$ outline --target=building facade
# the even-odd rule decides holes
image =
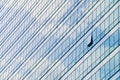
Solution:
[[[0,0],[0,80],[120,80],[120,0]]]

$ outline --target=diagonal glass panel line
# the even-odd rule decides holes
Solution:
[[[119,25],[116,26],[116,29],[114,31],[117,30],[118,27]],[[95,48],[100,48],[97,46],[97,47],[93,48],[92,52]],[[70,69],[70,70],[73,70],[73,73],[76,70]],[[77,63],[79,63],[84,60],[82,60]],[[88,53],[85,55],[86,56],[86,55],[90,55]],[[93,54],[89,51],[90,54]],[[62,77],[68,76],[66,75]],[[111,31],[112,33],[111,34],[113,33],[113,31]],[[107,38],[104,38],[106,40]],[[69,74],[72,74],[72,73],[69,73]],[[62,78],[62,79],[65,79],[65,78]],[[103,43],[104,41],[102,40]],[[99,46],[100,44],[98,44]],[[76,66],[78,66],[77,64]],[[76,67],[74,66],[74,67]],[[68,78],[66,77],[66,78]],[[109,32],[110,33],[110,32]],[[109,36],[109,35],[108,35]],[[116,43],[117,44],[117,43]],[[96,45],[95,45],[96,46]],[[78,47],[79,47],[79,46]],[[79,57],[79,56],[78,56]],[[71,72],[71,71],[70,71]]]
[[[0,4],[1,4],[0,12],[1,10],[0,14],[3,10],[4,12],[6,8],[4,7],[11,1],[9,0],[1,0]]]
[[[6,32],[7,31],[9,32],[10,29],[13,27],[10,26],[11,24],[15,23],[16,20],[15,19],[18,18],[19,19],[17,16],[21,13],[21,11],[23,11],[24,6],[26,6],[27,5],[27,2],[26,2],[20,5],[20,6],[23,6],[23,8],[20,7],[19,8],[18,7],[14,7],[12,12],[15,12],[12,14],[9,15],[10,18],[8,18],[8,20],[4,20],[1,31],[0,35],[1,35],[1,39],[2,39],[2,37],[4,37],[6,35],[5,32],[8,33]],[[2,43],[0,43],[0,47],[2,45]],[[2,35],[4,33],[5,35]],[[11,17],[10,15],[12,15]],[[8,36],[9,34],[7,34]],[[0,41],[2,42],[1,40]],[[16,5],[17,5],[17,4]],[[17,8],[18,8],[18,9]],[[14,11],[15,10],[15,11]],[[8,27],[9,26],[9,27]]]
[[[116,57],[112,56],[116,51],[116,47],[118,51],[119,49],[118,47],[120,43],[119,37],[120,33],[119,27],[120,25],[120,0],[0,0],[0,80],[70,80],[78,80],[87,79],[89,80],[96,79],[100,80],[105,79],[109,79],[113,75],[114,75],[117,70],[120,70],[120,67],[117,66],[119,61],[118,52]],[[93,43],[89,48],[87,45],[89,38],[90,34],[93,34]],[[112,63],[116,65],[112,65]],[[111,58],[110,60],[109,55]],[[107,62],[107,67],[106,65]]]
[[[43,7],[43,9],[44,9],[44,8]]]
[[[30,17],[30,13],[29,13],[30,10],[28,12],[25,12],[23,11],[23,9],[19,9],[17,11],[15,11],[15,13],[12,16],[14,16],[14,17],[12,17],[9,19],[8,24],[6,25],[6,22],[4,26],[6,27],[6,26],[11,26],[6,28],[6,31],[4,31],[4,33],[6,36],[3,35],[2,37],[3,37],[3,39],[1,38],[2,40],[1,40],[1,46],[3,46],[3,43],[9,38],[9,36],[13,34],[14,31],[18,28],[19,28],[20,25],[23,23],[24,20],[26,20],[26,18]],[[20,15],[20,21],[18,17],[21,13],[24,12],[24,15],[22,15],[22,19]],[[16,21],[16,23],[14,21],[13,18],[14,18],[18,20],[18,22]],[[11,24],[9,23],[9,21],[11,21],[12,20]],[[33,4],[36,5],[36,2]],[[31,7],[31,8],[33,7],[34,8],[34,6]],[[26,5],[28,5],[27,3]],[[19,12],[19,15],[18,12]],[[14,22],[14,25],[13,22]],[[20,10],[21,10],[21,11]],[[19,12],[20,11],[20,12]],[[16,17],[15,16],[16,16]],[[17,26],[16,26],[17,25]],[[13,27],[12,27],[13,26]]]
[[[5,8],[3,11],[3,14],[0,14],[0,21],[2,21],[6,15],[7,16],[15,7],[16,6],[18,5],[19,0],[15,1],[16,0],[10,0],[10,2],[5,6],[6,10]],[[5,10],[5,13],[4,11]]]
[[[66,54],[68,53],[67,51]],[[75,46],[75,45],[74,44],[74,46]],[[63,56],[62,55],[62,57],[63,57]],[[59,59],[59,61],[60,61],[60,60]],[[54,66],[55,66],[55,65],[54,64]],[[53,68],[53,67],[52,66],[52,68]]]
[[[119,22],[118,21],[118,23],[119,23]],[[70,68],[70,70],[71,70],[71,69]]]
[[[13,31],[15,33],[18,27],[19,28],[19,26],[23,25],[24,22],[24,20],[26,20],[27,18],[29,18],[30,15],[30,13],[26,13],[22,16],[23,18],[22,19],[20,18],[22,20],[19,20],[20,21],[15,24],[15,27],[12,28],[12,30],[10,30],[10,32],[7,34],[8,36],[7,37],[5,36],[5,38],[3,38],[3,40],[2,40],[3,42],[1,44],[3,44],[3,45],[1,45],[1,47],[5,46],[6,43],[5,42],[9,41],[7,39],[10,39],[8,37],[10,37],[15,34],[13,34]],[[22,36],[23,33],[24,33],[26,30],[29,30],[29,25],[28,28],[26,26],[25,29],[24,29],[25,31],[20,34]],[[11,43],[12,46],[14,44],[16,43],[16,40],[20,39],[17,37],[18,39],[16,39]],[[10,45],[7,47],[8,49],[6,49],[6,51],[3,51],[5,52],[8,51],[8,49],[10,49],[11,46]],[[34,22],[35,19],[34,20],[33,19],[31,24]],[[1,57],[2,57],[2,54],[1,54]],[[4,42],[5,44],[3,44]],[[34,8],[35,6],[33,7]],[[12,43],[14,43],[12,44]],[[47,6],[47,5],[46,5]],[[42,11],[41,12],[42,12]],[[29,14],[29,15],[28,14]],[[25,18],[25,19],[24,18]],[[30,25],[30,24],[29,24]],[[23,27],[24,27],[24,26]],[[9,29],[9,28],[8,28]],[[6,39],[7,38],[7,39]],[[10,43],[10,42],[9,42]],[[7,44],[8,45],[8,44]],[[4,55],[4,54],[3,55]]]
[[[9,11],[13,10],[11,9],[15,7],[13,6],[16,6],[17,1],[13,0],[10,0],[6,6],[5,5],[6,11],[4,8],[5,12],[2,12],[4,13],[0,15],[1,17],[0,18],[0,22],[4,17],[4,16],[8,15]]]
[[[31,5],[32,7],[26,11],[29,12],[32,10],[32,8],[34,8],[36,4],[37,5],[38,3],[37,3],[40,0],[36,1],[36,0],[32,1],[32,4],[31,1],[27,1],[27,2],[25,2],[23,1],[23,2],[21,2],[21,5],[18,5],[19,2],[17,3],[17,5],[13,8],[13,10],[12,9],[10,13],[12,12],[15,13],[13,15],[11,13],[12,17],[9,15],[10,19],[8,18],[9,20],[6,20],[6,21],[4,20],[5,22],[3,23],[3,26],[5,26],[5,27],[3,27],[3,29],[1,31],[4,31],[5,32],[8,28],[7,26],[10,26],[13,23],[13,21],[15,21],[16,18],[17,18],[17,16],[19,16],[22,11],[25,11],[25,9],[28,5]],[[5,18],[8,17],[6,16]],[[33,2],[35,3],[33,4]],[[4,30],[4,29],[6,29]],[[35,1],[35,2],[34,2]],[[22,6],[22,7],[21,7]],[[15,18],[15,19],[14,18]],[[11,22],[12,21],[12,22]],[[2,34],[2,33],[1,33]]]
[[[14,21],[14,19],[13,18],[15,18],[16,19],[17,17],[14,17],[12,16],[11,19],[9,19],[9,21],[7,21],[8,22],[8,24],[5,23],[5,25],[4,26],[8,26],[11,25],[12,22],[10,24],[9,21],[11,21],[11,20]],[[31,12],[30,11],[31,11],[31,9],[34,10],[34,9],[32,9],[32,7],[36,6],[37,5],[37,1],[35,1],[34,5],[31,7],[31,9],[28,9],[27,12],[29,12],[29,16]],[[20,11],[19,14],[18,13],[14,14],[16,16],[22,13]],[[25,7],[22,7],[23,8],[22,11],[25,11],[24,9],[25,9]],[[31,2],[28,3],[31,4]],[[7,27],[7,29],[10,29]],[[25,6],[27,7],[28,5]],[[28,16],[28,14],[26,16]],[[18,14],[16,15],[16,14]],[[39,1],[39,0],[38,0]],[[19,11],[19,10],[18,11]],[[16,11],[15,12],[16,12]],[[12,18],[13,17],[13,18]],[[26,17],[25,17],[26,18]],[[23,18],[24,19],[24,18]],[[5,31],[4,31],[5,32]],[[4,40],[3,41],[4,41]]]
[[[17,18],[17,19],[20,19],[18,18],[18,15],[20,15],[21,12],[22,12],[24,7],[26,7],[29,3],[26,2],[23,2],[23,4],[21,4],[20,6],[23,6],[23,8],[20,7],[18,8],[15,6],[12,11],[13,12],[13,14],[11,14],[11,17],[10,14],[9,15],[10,18],[9,18],[7,16],[8,20],[5,19],[3,25],[2,25],[2,32],[0,34],[1,35],[1,39],[4,37],[4,35],[9,35],[9,33],[7,34],[7,32],[9,32],[9,31],[12,27],[10,25],[13,24],[15,20],[17,22],[15,19]],[[2,45],[2,40],[0,40],[1,41],[1,44],[0,45]],[[2,35],[4,33],[4,35]],[[16,5],[17,5],[17,4]],[[15,10],[15,11],[14,11]],[[9,27],[8,26],[9,26]],[[7,36],[8,37],[8,36]]]
[[[3,16],[4,13],[7,13],[8,10],[11,10],[12,7],[12,5],[10,6],[9,2],[10,2],[10,0],[7,1],[6,4],[3,5],[3,7],[1,8],[1,12],[0,12],[0,19]],[[0,23],[2,24],[2,22],[4,22],[3,20],[0,20]],[[0,33],[2,28],[4,28],[2,26],[0,27]],[[8,3],[10,7],[6,7]],[[15,1],[12,0],[14,3]],[[16,2],[17,2],[17,1]],[[12,3],[11,3],[12,4]],[[16,4],[16,3],[15,3]],[[13,4],[14,5],[14,4]],[[11,8],[10,8],[11,7]]]
[[[52,73],[54,73],[54,72],[52,72],[52,71],[55,71],[60,66],[57,64],[56,65],[58,65],[56,68],[54,67],[55,65],[52,67],[53,69],[51,69],[52,70],[51,73],[49,73],[49,77]],[[65,58],[64,57],[61,58],[61,60],[59,60],[57,63],[59,63],[59,62],[64,62],[65,61]],[[73,65],[73,62],[74,60],[72,60],[72,63],[68,65],[66,68],[68,68],[69,66]],[[61,75],[62,73],[64,73],[64,70],[63,71],[61,71],[61,73],[59,75]],[[70,55],[75,53],[70,53]],[[70,52],[67,52],[66,54]],[[69,57],[66,57],[66,59]],[[63,60],[62,58],[64,58]],[[77,57],[77,54],[76,54]],[[44,80],[44,77],[43,80]],[[64,55],[65,56],[65,55]],[[80,56],[80,55],[79,55]],[[61,60],[62,60],[62,61]],[[44,76],[45,77],[45,76]]]
[[[69,75],[65,75],[67,79],[67,77]],[[70,69],[71,70],[76,71],[75,70],[71,69]],[[119,26],[118,24],[117,28]],[[66,78],[61,78],[64,79]],[[73,71],[69,71],[71,72]],[[76,66],[77,66],[77,65],[76,64]],[[74,67],[75,67],[75,66],[74,65]],[[71,73],[71,74],[72,74],[73,73]]]
[[[0,14],[1,12],[4,8],[4,7],[7,2],[8,1],[10,0],[1,0],[0,3]]]

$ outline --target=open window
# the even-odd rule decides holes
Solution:
[[[90,47],[93,43],[93,35],[92,34],[88,37],[88,41],[87,46]]]

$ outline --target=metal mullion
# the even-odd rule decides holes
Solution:
[[[30,27],[31,25],[34,21],[29,25]],[[22,36],[22,35],[21,34],[21,36]],[[14,44],[13,43],[13,45],[14,45]]]
[[[11,24],[17,17],[23,10],[23,8],[27,5],[28,1],[27,1],[20,6],[24,6],[22,8],[20,7],[18,8],[8,20],[5,24],[4,26],[5,26],[2,31],[1,29],[0,31],[0,35],[1,33],[2,35],[3,31],[5,32],[8,27],[5,27],[10,25],[11,25]],[[15,8],[14,6],[13,10]],[[17,5],[17,4],[16,3],[16,5]],[[12,11],[12,10],[11,9],[11,11]]]
[[[118,22],[118,24],[114,26],[114,28],[119,24]],[[108,33],[112,30],[113,29],[111,29]],[[105,36],[106,36],[106,35],[105,34]],[[103,37],[104,37],[104,36],[103,35]],[[100,41],[100,40],[99,39],[99,41]],[[97,48],[98,48],[98,47],[97,46]]]
[[[6,0],[4,3],[4,5],[2,7],[0,11],[3,11],[3,10],[7,4],[8,2],[9,4],[10,0]],[[0,13],[1,13],[2,12],[0,12]]]
[[[30,27],[31,25],[34,21],[29,25]],[[29,28],[29,30],[30,30],[30,29]],[[23,32],[23,34],[24,34],[24,33]],[[21,34],[21,36],[22,36],[22,35]]]
[[[17,12],[15,16],[12,16],[11,16],[5,24],[4,26],[6,27],[2,27],[2,29],[0,29],[0,36],[2,34],[5,29],[5,32],[7,27],[6,26],[9,26],[14,20],[15,18],[16,20],[16,16],[17,16],[20,11],[21,13],[22,8],[24,8],[24,7],[27,3],[29,1],[25,1],[27,2],[21,5],[24,6],[20,9],[17,9],[16,12]],[[17,6],[17,1],[15,5],[14,3],[14,8],[13,5],[11,9],[10,7],[10,13],[15,7],[16,4]],[[14,15],[16,13],[12,14]],[[8,14],[8,13],[7,12],[7,14]],[[5,16],[6,16],[6,15],[5,14]]]
[[[80,59],[82,59],[81,57],[76,63],[80,61]],[[104,38],[106,36],[105,34]],[[93,48],[95,46],[94,44]],[[96,50],[98,47],[95,49]],[[109,32],[108,31],[108,33],[109,33]],[[100,41],[100,40],[99,39],[99,41]],[[97,43],[96,42],[96,44],[97,44]],[[103,43],[102,42],[102,44],[103,44]],[[89,51],[88,50],[88,52],[89,52]],[[69,68],[69,70],[70,70],[70,69]],[[82,74],[82,73],[81,72],[81,74]],[[69,73],[69,75],[70,75],[70,74]]]
[[[6,11],[0,16],[0,21],[3,21],[5,17],[9,15],[9,14],[15,7],[18,3],[18,1],[14,1],[10,6],[11,7],[7,7],[8,10],[4,10]],[[7,6],[6,4],[5,8]]]
[[[20,19],[20,21],[17,22],[17,24],[16,24],[17,26],[13,27],[12,30],[8,32],[7,36],[5,36],[6,38],[3,38],[3,40],[1,41],[1,46],[9,37],[15,31],[15,29],[17,30],[17,28],[19,28],[20,25],[23,24],[22,22],[23,22],[24,20],[26,20],[26,16],[28,18],[30,16],[30,13],[26,13],[25,15],[22,16],[22,18]],[[14,17],[16,19],[18,14],[19,15],[23,11],[22,9],[18,11],[19,13],[16,13],[15,17],[16,16],[16,18]],[[32,11],[34,7],[36,6],[35,2],[34,3],[35,5],[32,6],[32,8],[27,12]],[[11,25],[12,22],[11,23],[5,26],[8,26]],[[14,21],[14,19],[11,19],[9,21]],[[23,6],[27,6],[27,4]],[[16,27],[18,27],[16,28]],[[14,15],[14,14],[13,14]]]
[[[8,16],[10,12],[14,9],[17,4],[18,1],[14,1],[11,5],[13,6],[7,8],[9,9],[5,11],[0,17],[0,21],[1,21],[5,18],[4,17]]]
[[[2,0],[0,3],[1,5],[2,3],[2,7],[0,7],[0,12],[1,14],[1,9],[3,9],[3,7],[7,2],[8,1],[10,0]]]
[[[14,28],[11,32],[9,35],[8,33],[8,36],[5,38],[4,39],[2,43],[1,44],[2,46],[0,47],[4,46],[2,45],[9,37],[10,34],[11,35],[14,30],[15,29],[18,29],[14,27]],[[23,16],[23,20],[21,18],[21,22],[22,21],[24,21],[24,17],[25,19],[28,14],[27,14]],[[15,26],[19,28],[18,25],[22,23],[20,22],[18,22],[20,23]],[[1,57],[3,56],[2,54]],[[7,38],[7,39],[6,40],[6,38]],[[8,47],[9,47],[9,46],[8,45]]]

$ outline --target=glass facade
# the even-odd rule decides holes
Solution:
[[[120,0],[0,0],[0,80],[120,80]]]

